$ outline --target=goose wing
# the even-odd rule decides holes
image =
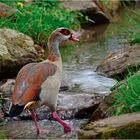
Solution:
[[[39,97],[39,91],[40,93],[42,83],[46,80],[47,80],[47,77],[54,75],[57,69],[57,66],[54,64],[47,62],[43,63],[31,63],[24,66],[19,72],[17,76],[14,90],[13,94],[12,99],[14,105],[18,104],[19,105],[24,105],[31,101],[36,100],[37,97]]]

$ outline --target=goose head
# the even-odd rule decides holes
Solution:
[[[55,41],[60,43],[64,41],[69,40],[76,42],[80,41],[79,40],[74,34],[73,31],[67,28],[63,27],[59,28],[58,28],[54,31],[52,33],[49,38],[49,42],[50,42],[54,41],[55,43]]]

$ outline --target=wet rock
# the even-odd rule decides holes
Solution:
[[[0,91],[2,94],[4,98],[11,97],[12,93],[12,92],[14,89],[15,84],[15,80],[13,79],[7,79],[7,81],[0,86]]]
[[[5,4],[0,2],[0,18],[4,17],[8,17],[13,15],[18,12],[20,12],[18,10],[11,7]]]
[[[108,18],[110,22],[114,22],[114,21],[118,20],[118,18],[120,14],[121,7],[121,3],[120,0],[109,0],[105,2],[106,1],[96,0],[95,1],[96,4],[100,10],[99,9],[99,14],[101,12]]]
[[[102,101],[103,97],[107,94],[101,94],[99,91],[99,94],[95,93],[93,94],[84,92],[75,93],[77,92],[65,92],[63,91],[69,89],[70,83],[68,84],[67,82],[63,81],[61,85],[62,86],[60,90],[64,92],[60,92],[58,100],[58,111],[57,111],[61,117],[61,118],[65,119],[80,118],[90,118],[94,111],[97,110],[98,105],[100,106],[102,103]],[[14,87],[15,80],[13,79],[9,79],[0,87],[0,91],[1,91],[4,98],[11,98],[12,92],[12,91]],[[47,107],[44,107],[37,109],[37,115],[39,120],[46,119],[46,118],[50,119],[50,112],[48,108]],[[20,116],[21,119],[31,119],[30,113],[28,111],[24,111]],[[6,100],[5,105],[6,106],[5,110],[7,110],[4,112],[8,112],[9,108],[8,106],[10,106],[9,100]],[[103,104],[103,111],[105,111],[104,107],[106,106]],[[113,81],[112,80],[110,84],[112,84]],[[99,116],[100,118],[100,115],[96,115]],[[90,83],[88,79],[88,82]],[[95,85],[95,80],[94,83]],[[93,117],[94,119],[94,114]],[[86,77],[87,79],[87,76]]]
[[[79,93],[75,94],[70,93],[68,94],[60,94],[58,95],[58,99],[57,112],[59,116],[63,119],[73,119],[77,118],[78,119],[82,119],[89,118],[96,109],[101,101],[102,101],[102,97],[98,95],[82,94]],[[40,108],[36,109],[37,116],[39,120],[47,119],[51,119],[50,111],[47,106],[43,106]],[[29,111],[25,110],[20,116],[20,119],[25,120],[31,119],[31,115]]]
[[[117,20],[118,20],[120,14],[121,6],[120,0],[109,0],[105,2],[100,0],[90,0],[86,1],[82,0],[82,2],[80,1],[70,0],[72,1],[67,0],[69,1],[63,1],[63,3],[64,7],[75,11],[79,11],[83,13],[84,15],[88,16],[90,20],[88,21],[93,24],[94,22],[97,23],[104,23],[113,22]]]
[[[61,117],[61,118],[66,119],[78,118],[79,119],[89,118],[94,111],[98,106],[102,99],[102,97],[98,95],[92,94],[93,95],[87,94],[82,94],[78,93],[74,94],[74,95],[70,93],[71,94],[59,94],[58,99],[58,112]]]
[[[123,74],[127,73],[129,68],[134,68],[135,66],[135,68],[139,66],[140,58],[140,46],[138,45],[134,45],[136,46],[130,46],[127,48],[122,49],[116,52],[109,54],[101,63],[97,68],[96,70],[98,74],[108,77],[122,76]]]
[[[44,120],[38,122],[38,125],[44,130],[48,131],[48,133],[42,131],[40,135],[36,135],[36,132],[34,122],[29,120],[30,121],[25,120],[27,121],[13,121],[7,122],[7,124],[3,126],[0,126],[0,130],[4,130],[2,131],[6,132],[6,138],[9,139],[77,139],[77,130],[73,130],[72,132],[68,133],[64,133],[63,128],[56,121]],[[80,128],[81,124],[85,123],[88,120],[81,120],[77,119],[79,120],[64,120],[74,128]]]
[[[95,3],[91,0],[85,1],[83,0],[82,2],[80,1],[70,0],[72,1],[66,0],[64,1],[62,1],[65,8],[68,8],[72,10],[80,10],[78,11],[82,10],[85,11],[85,10],[93,8],[96,12],[96,5],[93,4]]]
[[[67,8],[71,10],[83,12],[82,13],[87,16],[91,19],[90,22],[91,23],[93,24],[94,22],[98,23],[99,22],[109,22],[109,20],[107,16],[102,12],[95,2],[96,1],[91,0],[85,1],[86,0],[78,1],[73,0],[69,1],[62,1],[63,4],[65,8]]]
[[[89,118],[96,109],[101,102],[103,98],[103,95],[95,94],[89,94],[71,93],[73,92],[65,93],[63,91],[63,95],[62,93],[58,94],[58,105],[57,111],[60,117],[64,119],[66,119],[79,118],[77,119]],[[4,105],[4,112],[6,112],[8,113],[10,107],[12,91],[14,87],[15,80],[11,79],[8,79],[6,83],[3,84],[0,88],[1,93],[5,100]],[[44,106],[42,107],[37,109],[36,112],[39,120],[48,119],[52,118],[51,117],[49,108]],[[26,110],[21,113],[20,118],[23,120],[27,120],[31,119],[31,115],[29,111]],[[64,88],[63,89],[64,91]]]
[[[88,122],[90,122],[104,118],[111,116],[111,112],[107,110],[111,107],[110,106],[115,102],[115,96],[113,95],[115,95],[113,91],[112,93],[104,97],[104,98],[97,108],[92,114]]]
[[[4,78],[11,77],[15,76],[21,67],[26,64],[30,62],[38,61],[39,59],[39,58],[36,51],[34,47],[34,43],[32,39],[28,36],[24,35],[24,34],[14,30],[8,29],[4,28],[6,29],[0,29],[0,71],[1,71],[0,75],[0,79]]]
[[[86,94],[74,93],[70,92],[68,93],[64,93],[64,90],[67,90],[68,87],[67,82],[63,81],[61,85],[62,86],[60,90],[61,91],[63,90],[63,94],[61,93],[58,96],[58,107],[57,111],[59,115],[61,118],[66,119],[79,118],[77,119],[89,118],[96,109],[102,100],[102,96],[104,95],[94,94]],[[9,100],[5,100],[4,104],[4,108],[5,112],[8,112],[10,107],[11,99],[12,92],[14,88],[15,80],[13,79],[8,79],[7,82],[3,83],[0,88],[0,92],[2,93],[3,98],[7,99]],[[48,119],[52,118],[51,117],[50,114],[50,110],[46,107],[41,107],[36,110],[37,114],[39,120]],[[29,111],[23,111],[23,112],[20,116],[21,119],[23,120],[27,119],[25,120],[31,119],[31,115]]]
[[[140,131],[140,113],[129,113],[131,114],[126,114],[115,117],[111,117],[104,119],[98,121],[92,122],[88,124],[83,127],[83,131],[80,133],[79,134],[79,138],[82,139],[124,139],[122,138],[129,139],[139,139],[140,137],[139,133]]]

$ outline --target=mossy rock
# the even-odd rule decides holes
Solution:
[[[128,74],[128,70],[138,71],[140,67],[140,45],[132,45],[134,46],[129,46],[125,48],[121,49],[116,52],[111,53],[98,65],[96,70],[99,75],[104,75],[102,76],[110,77],[114,78],[123,79],[125,74]]]
[[[112,93],[104,97],[103,101],[99,104],[98,108],[93,112],[88,122],[91,122],[102,118],[102,119],[113,115],[112,114],[111,111],[113,110],[108,110],[110,107],[115,101],[115,92],[112,92]]]
[[[125,138],[126,139],[131,139],[131,138],[135,139],[139,139],[140,137],[140,113],[133,113],[129,114],[126,114],[115,117],[111,117],[101,120],[93,122],[92,122],[88,124],[83,127],[83,131],[79,133],[79,138],[84,139],[106,139],[110,138],[121,139]]]
[[[40,59],[37,53],[37,52],[34,47],[34,43],[31,37],[28,36],[24,34],[14,30],[10,29],[9,29],[3,28],[5,29],[0,29],[0,79],[7,78],[11,77],[16,76],[17,73],[21,67],[28,63],[33,62],[39,61]]]

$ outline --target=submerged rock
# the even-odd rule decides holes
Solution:
[[[15,76],[21,67],[26,64],[30,62],[38,61],[39,59],[39,58],[36,51],[34,47],[34,43],[32,39],[28,36],[24,34],[17,31],[10,29],[6,29],[6,28],[4,29],[0,29],[0,72],[0,79],[7,78]]]
[[[131,46],[127,48],[122,49],[116,52],[109,54],[101,63],[97,68],[96,70],[98,74],[108,77],[122,76],[123,74],[127,73],[129,68],[139,67],[137,66],[139,66],[140,58],[140,46],[138,45],[134,45],[136,46]]]
[[[129,139],[139,139],[140,137],[140,113],[129,113],[131,114],[126,114],[114,117],[111,117],[104,119],[98,121],[92,122],[88,124],[83,127],[83,131],[79,133],[79,138],[82,139],[124,139],[122,138]]]

